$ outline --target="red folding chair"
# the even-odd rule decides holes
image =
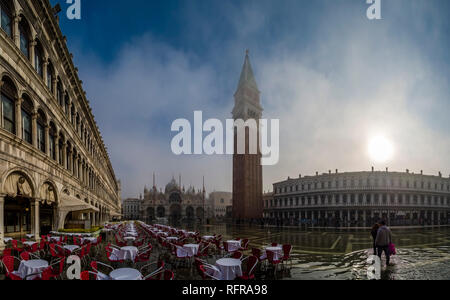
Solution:
[[[255,279],[255,277],[254,272],[258,263],[258,258],[255,256],[250,256],[247,262],[247,269],[243,274],[242,276],[238,277],[238,279],[245,280],[251,280]]]

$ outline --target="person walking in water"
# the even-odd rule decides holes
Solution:
[[[376,240],[378,233],[378,231],[380,227],[378,223],[376,223],[372,228],[371,233],[373,240],[373,247],[374,255],[378,255],[377,254]]]
[[[390,264],[390,254],[389,247],[392,242],[392,236],[391,231],[386,225],[385,221],[381,221],[380,224],[375,242],[378,251],[378,255],[381,259],[383,251],[385,252],[386,258],[386,263],[388,267]]]

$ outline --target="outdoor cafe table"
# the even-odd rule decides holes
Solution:
[[[189,257],[193,257],[193,256],[197,255],[197,254],[199,250],[199,244],[185,244],[183,247],[189,255]]]
[[[52,236],[48,239],[51,241],[55,242],[59,242],[60,241],[60,237],[58,236]]]
[[[122,269],[117,269],[113,271],[109,274],[112,280],[120,280],[125,281],[138,280],[142,280],[142,275],[138,270],[130,268],[120,268]]]
[[[33,234],[26,234],[26,236],[28,239],[32,239],[36,236]]]
[[[72,253],[77,250],[81,248],[80,247],[76,245],[67,245],[63,246],[63,248],[70,252],[71,253]]]
[[[10,238],[4,238],[4,243],[6,244],[12,241],[14,239]]]
[[[274,253],[274,260],[280,260],[280,259],[283,255],[283,250],[281,246],[277,247],[268,247],[264,249],[267,251],[269,251]],[[264,253],[263,257],[266,257],[267,255],[268,254]]]
[[[119,259],[123,260],[127,260],[134,261],[138,253],[138,248],[133,246],[128,246],[126,247],[122,247],[120,250],[119,255]]]
[[[18,271],[19,276],[24,279],[28,276],[34,274],[42,273],[49,265],[47,261],[43,260],[30,260],[26,261],[22,261],[20,264]],[[35,279],[30,276],[27,280],[31,280]]]
[[[95,243],[97,240],[97,238],[89,237],[85,238],[82,238],[81,240],[83,244],[87,242],[91,243]]]
[[[203,236],[202,238],[205,240],[210,240],[216,238],[213,236]]]
[[[241,246],[241,241],[231,240],[227,241],[227,242],[229,246],[229,251],[233,251],[232,252],[239,250]]]
[[[242,264],[241,260],[237,259],[227,258],[223,258],[216,261],[216,266],[218,267],[222,274],[222,279],[225,280],[233,280],[237,278],[235,277],[239,277],[242,276],[242,270],[241,266]]]
[[[166,239],[170,241],[175,241],[179,239],[176,237],[167,237]]]
[[[37,244],[37,242],[31,241],[30,241],[23,242],[23,245],[25,245],[29,247],[30,248],[35,244]]]

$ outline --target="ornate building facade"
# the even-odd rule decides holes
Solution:
[[[247,50],[243,68],[237,90],[234,96],[235,100],[235,105],[232,113],[234,120],[242,120],[246,121],[250,119],[256,120],[258,125],[256,134],[257,146],[256,154],[250,154],[250,132],[249,127],[245,129],[245,154],[238,154],[238,142],[239,132],[235,128],[233,165],[233,219],[237,220],[254,219],[259,219],[263,217],[262,176],[261,155],[259,147],[259,120],[261,119],[263,110],[260,101],[260,93],[258,89],[250,62],[249,54]]]
[[[92,224],[99,224],[121,214],[120,193],[120,182],[117,181],[104,144],[87,99],[66,43],[66,38],[61,33],[56,15],[48,0],[0,0],[1,27],[0,32],[0,89],[1,93],[0,128],[0,247],[2,247],[4,236],[19,237],[32,232],[37,238],[42,234],[67,226],[78,226],[88,221]]]
[[[155,181],[151,190],[145,189],[144,192],[144,198],[141,207],[141,220],[149,224],[159,219],[167,219],[170,223],[175,224],[181,222],[203,221],[206,217],[207,206],[205,196],[205,189],[203,186],[203,190],[196,190],[192,187],[186,190],[181,184],[181,178],[178,183],[173,179],[165,187],[164,192],[162,189],[158,191]]]
[[[289,178],[288,180],[274,184],[274,195],[264,200],[264,217],[274,220],[283,220],[284,224],[298,225],[299,223],[329,227],[349,226],[354,227],[366,227],[381,219],[386,220],[390,226],[433,225],[440,225],[449,224],[450,218],[450,179],[440,176],[429,176],[421,174],[390,172],[368,172],[340,173],[336,170],[335,174],[331,173],[294,179]]]

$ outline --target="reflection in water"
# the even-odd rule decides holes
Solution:
[[[243,238],[250,238],[252,247],[260,248],[273,242],[284,244],[292,244],[294,248],[292,255],[293,259],[293,264],[292,268],[282,271],[274,277],[270,272],[262,272],[258,275],[263,279],[278,279],[329,280],[333,279],[344,280],[367,280],[367,259],[372,253],[372,243],[370,232],[353,230],[349,231],[306,231],[290,229],[281,230],[273,228],[241,227],[226,225],[219,225],[199,228],[200,232],[223,234],[225,240],[238,237]],[[423,229],[393,230],[393,238],[397,248],[398,255],[392,257],[393,266],[385,267],[385,261],[383,257],[382,280],[405,280],[409,279],[438,280],[450,280],[450,228],[444,228],[440,229]]]

